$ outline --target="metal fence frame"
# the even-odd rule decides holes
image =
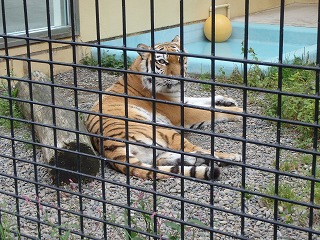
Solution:
[[[76,68],[84,68],[97,70],[100,82],[100,91],[91,91],[100,95],[107,94],[102,88],[101,79],[101,72],[106,70],[123,73],[125,81],[128,73],[132,73],[127,67],[127,51],[133,51],[133,48],[107,46],[101,45],[99,14],[99,0],[95,0],[97,34],[95,43],[84,43],[76,41],[77,28],[75,20],[74,1],[70,0],[72,41],[68,41],[53,39],[49,26],[48,31],[48,38],[31,37],[28,31],[28,20],[25,21],[26,31],[26,37],[13,36],[6,32],[6,23],[3,21],[4,33],[0,35],[3,39],[5,50],[5,55],[0,56],[0,60],[6,62],[7,70],[6,76],[1,76],[7,83],[9,96],[0,96],[0,98],[10,102],[10,117],[0,116],[0,118],[11,120],[11,137],[0,135],[1,138],[11,141],[12,155],[10,156],[0,153],[0,157],[12,162],[14,169],[17,160],[34,165],[34,181],[22,179],[16,173],[13,177],[0,169],[0,175],[14,179],[14,192],[7,192],[0,189],[0,194],[11,196],[16,202],[16,211],[9,211],[0,205],[0,224],[4,214],[15,216],[17,228],[11,231],[18,238],[41,239],[42,234],[39,230],[37,236],[31,236],[22,232],[21,219],[26,219],[33,222],[39,226],[48,224],[38,215],[37,219],[19,213],[19,201],[25,200],[19,193],[18,182],[22,181],[34,184],[35,190],[38,194],[40,185],[56,191],[58,196],[62,191],[67,193],[101,202],[103,206],[103,212],[107,211],[106,204],[111,204],[126,209],[128,214],[127,225],[119,225],[102,218],[85,216],[82,211],[83,206],[79,203],[79,213],[66,209],[59,209],[58,214],[62,211],[79,216],[82,222],[84,217],[93,219],[103,224],[103,229],[98,229],[104,233],[104,238],[108,239],[107,228],[111,226],[119,227],[129,232],[136,232],[150,239],[164,239],[158,234],[157,219],[163,219],[174,222],[180,225],[180,239],[185,239],[184,226],[192,226],[210,232],[210,239],[215,239],[215,234],[220,234],[226,237],[237,239],[247,239],[245,232],[245,225],[246,219],[252,219],[273,225],[273,239],[279,239],[277,228],[282,226],[308,233],[308,239],[314,239],[320,236],[320,232],[314,229],[313,211],[320,209],[314,202],[314,191],[316,183],[320,183],[320,179],[316,177],[318,149],[319,107],[319,75],[320,43],[317,47],[317,57],[316,66],[300,66],[284,63],[282,57],[284,41],[283,39],[285,0],[281,0],[280,15],[279,63],[274,63],[248,60],[248,52],[249,0],[245,0],[245,22],[244,55],[243,59],[234,59],[215,56],[215,44],[212,40],[212,56],[206,56],[184,53],[177,53],[183,56],[211,59],[212,67],[211,79],[215,78],[215,61],[219,60],[244,63],[244,80],[243,85],[235,85],[212,81],[211,93],[214,98],[216,86],[236,88],[243,90],[243,104],[244,112],[240,114],[243,118],[243,138],[222,136],[214,132],[214,123],[212,127],[213,131],[210,135],[213,143],[215,138],[222,137],[242,142],[242,162],[234,163],[242,169],[242,179],[241,188],[234,187],[219,183],[192,179],[188,177],[172,174],[180,179],[181,189],[181,196],[177,197],[167,194],[157,192],[157,182],[154,175],[153,186],[153,191],[131,185],[130,176],[126,178],[126,183],[117,183],[110,180],[104,174],[104,169],[108,161],[114,161],[103,158],[103,153],[96,157],[101,163],[101,176],[91,177],[96,181],[100,182],[103,190],[105,184],[110,183],[125,187],[127,191],[127,202],[126,206],[106,199],[106,192],[102,191],[103,199],[81,194],[81,180],[78,184],[79,192],[71,192],[58,185],[44,184],[37,181],[37,167],[42,166],[52,169],[60,169],[40,162],[31,162],[17,157],[15,153],[15,142],[19,141],[32,145],[34,159],[36,159],[37,147],[43,145],[36,141],[33,126],[39,123],[22,119],[18,119],[13,116],[13,101],[24,101],[13,96],[12,81],[19,81],[32,83],[32,62],[43,63],[50,65],[50,74],[52,82],[52,88],[57,87],[73,90],[76,98],[78,92]],[[247,113],[248,91],[253,91],[277,94],[279,104],[283,95],[288,95],[313,99],[315,104],[314,124],[303,123],[281,119],[281,108],[278,109],[278,116],[274,117],[261,116]],[[273,121],[276,125],[277,133],[277,144],[271,144],[257,143],[276,149],[276,165],[273,170],[246,164],[246,144],[257,144],[246,136],[247,119],[255,118]],[[136,208],[131,204],[130,195],[131,190],[141,191],[153,195],[153,213],[157,211],[157,195],[180,201],[181,205],[180,219],[171,218],[163,215],[155,215],[153,219],[153,233],[131,228],[132,212],[138,212],[151,215],[152,212]],[[246,193],[262,197],[267,197],[274,200],[274,209],[278,209],[279,202],[284,201],[303,206],[309,208],[309,223],[307,228],[291,225],[278,220],[279,215],[278,211],[274,210],[272,220],[246,213],[245,198]],[[184,199],[184,183],[186,179],[205,183],[210,186],[210,193],[214,197],[214,188],[220,187],[238,191],[241,195],[241,212],[215,207],[213,198],[206,204]],[[282,68],[296,68],[316,71],[315,95],[313,96],[282,92]],[[98,60],[98,66],[87,66],[77,63],[77,50],[79,46],[97,48],[98,59],[100,59],[103,49],[111,48],[123,51],[124,59],[124,70],[113,69],[101,67],[101,61]],[[288,147],[281,144],[281,127],[283,123],[306,126],[314,128],[313,150],[305,150]],[[280,152],[282,149],[305,153],[313,155],[312,168],[313,176],[300,176],[290,173],[279,171]],[[250,87],[247,83],[247,73],[249,64],[278,67],[278,89],[274,91]],[[281,175],[311,181],[310,202],[300,202],[286,199],[277,195]],[[273,196],[251,190],[246,188],[246,169],[254,169],[275,174],[275,195]],[[214,211],[222,211],[239,217],[241,222],[241,231],[240,235],[224,232],[214,228]],[[184,206],[189,203],[210,209],[210,226],[200,226],[195,223],[185,222]],[[73,68],[74,87],[61,86],[54,83],[54,65],[68,66]],[[58,62],[53,60],[52,47],[53,43],[61,43],[71,46],[73,53],[73,63]],[[31,57],[30,46],[34,42],[48,42],[49,61],[36,60]],[[15,129],[13,125],[14,121],[31,123],[32,141],[15,139]],[[19,78],[10,75],[10,60],[18,60],[26,62],[28,73],[27,78]],[[10,56],[8,44],[11,39],[18,39],[24,41],[27,51],[26,57]],[[68,231],[75,237],[86,239],[99,239],[88,235],[83,232],[83,222],[79,230],[74,230],[59,226],[59,234]],[[150,21],[151,41],[152,48],[155,44],[154,37],[155,26],[154,21],[154,0],[150,0],[150,9],[151,17]],[[183,52],[184,40],[184,1],[182,0],[180,6],[180,28],[181,43]],[[122,11],[123,23],[123,45],[126,46],[126,1],[122,0]],[[88,114],[90,111],[79,109],[75,98],[75,105],[73,109],[65,108],[76,113]],[[181,131],[183,137],[185,131],[203,134],[200,130],[186,130],[182,127],[172,127]],[[184,89],[184,82],[200,82],[191,78],[176,78],[182,81],[181,88]],[[38,206],[36,211],[40,211],[41,206],[36,200],[31,201]],[[320,26],[318,21],[318,44],[320,41]],[[74,172],[79,175],[80,180],[88,175]],[[25,3],[25,19],[27,19],[27,9]],[[176,104],[181,106],[181,115],[183,112],[183,104]],[[3,19],[5,19],[4,8],[2,10]],[[156,127],[158,123],[152,122],[152,126]],[[157,148],[154,139],[154,153]],[[212,31],[215,32],[215,27],[212,23]],[[318,12],[318,20],[320,15],[320,6]],[[50,17],[48,17],[48,27],[50,24]],[[213,7],[216,1],[211,0]],[[28,102],[32,107],[32,99]],[[158,102],[154,98],[149,101]],[[132,120],[126,118],[126,122]],[[57,107],[52,105],[53,110]]]

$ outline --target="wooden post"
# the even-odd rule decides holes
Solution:
[[[91,175],[96,175],[99,169],[99,160],[94,158],[95,152],[92,146],[90,139],[87,135],[69,132],[77,130],[76,121],[76,116],[77,112],[73,111],[55,108],[57,106],[72,109],[72,107],[65,101],[65,97],[59,92],[57,88],[54,88],[54,105],[52,102],[52,87],[40,83],[48,82],[47,76],[40,72],[32,72],[32,79],[35,83],[30,84],[26,82],[18,82],[16,86],[18,89],[18,98],[30,101],[30,92],[32,87],[32,105],[33,111],[31,112],[31,104],[17,101],[25,118],[29,120],[33,119],[35,123],[43,124],[49,126],[40,126],[34,123],[34,128],[35,134],[41,144],[48,146],[42,148],[42,159],[44,162],[59,168],[67,169]],[[52,169],[51,171],[53,182],[59,184],[62,182],[70,183],[70,179],[74,182],[78,182],[78,175],[61,170]],[[79,115],[78,130],[81,132],[87,132],[87,131]],[[92,156],[86,156],[79,154],[66,151],[67,150],[74,151],[91,155]],[[45,104],[49,104],[52,106],[43,106],[36,103]],[[55,146],[59,149],[57,150],[50,148]],[[55,129],[55,127],[61,128],[64,130]]]

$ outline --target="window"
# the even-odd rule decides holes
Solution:
[[[68,0],[48,0],[50,1],[42,0],[0,0],[0,22],[1,20],[0,29],[0,37],[5,35],[14,36],[25,36],[27,31],[26,30],[25,22],[28,22],[28,33],[33,37],[44,37],[48,36],[48,23],[49,23],[47,15],[50,17],[50,28],[52,32],[52,37],[57,38],[69,36],[71,35],[70,19],[70,5]],[[23,44],[25,41],[8,37],[8,41],[10,46]],[[3,47],[3,38],[1,38],[1,47]],[[26,15],[28,19],[25,21]]]

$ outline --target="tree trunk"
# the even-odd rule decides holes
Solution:
[[[51,171],[53,182],[59,184],[62,182],[70,183],[70,179],[74,182],[78,182],[79,178],[79,174],[65,171],[62,169],[66,169],[91,175],[96,175],[99,169],[99,160],[94,158],[95,152],[93,148],[89,137],[81,133],[86,133],[87,131],[78,113],[79,112],[56,108],[57,107],[72,109],[72,107],[65,101],[65,97],[60,93],[56,87],[54,89],[54,105],[52,102],[52,87],[40,83],[44,82],[49,83],[46,75],[40,72],[34,72],[33,77],[34,83],[31,84],[32,88],[32,109],[30,103],[18,102],[25,118],[35,122],[34,127],[35,134],[41,144],[47,146],[42,148],[42,161],[54,166]],[[16,86],[18,89],[18,98],[24,100],[31,101],[30,94],[31,87],[27,82],[19,82]],[[78,123],[76,127],[76,116],[78,114]],[[44,106],[39,104],[47,104],[51,106]],[[85,177],[80,178],[85,180]],[[81,132],[77,133],[71,131]]]

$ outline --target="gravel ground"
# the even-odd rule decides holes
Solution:
[[[1,173],[0,177],[1,187],[0,192],[1,208],[20,215],[20,232],[37,238],[37,229],[41,230],[41,239],[58,239],[59,232],[56,226],[61,221],[61,226],[70,230],[80,232],[95,239],[103,239],[103,224],[96,220],[106,218],[115,225],[107,227],[107,235],[109,239],[124,239],[124,231],[116,227],[117,224],[125,224],[125,211],[121,206],[127,203],[127,188],[122,186],[127,180],[126,176],[107,167],[102,170],[109,182],[104,184],[98,181],[94,181],[90,183],[62,185],[60,192],[51,187],[51,179],[47,168],[39,166],[34,167],[33,161],[41,162],[41,150],[17,141],[13,143],[5,138],[11,136],[10,130],[0,127],[0,146],[1,150],[0,161]],[[241,234],[241,193],[233,189],[242,187],[242,168],[235,166],[229,166],[221,169],[222,173],[221,178],[218,182],[221,186],[214,187],[214,205],[218,210],[214,211],[214,228],[219,232],[215,235],[215,239],[235,239],[230,236],[224,236],[221,232],[239,236],[243,234],[247,239],[273,239],[274,229],[272,224],[246,217],[244,221],[245,229]],[[162,194],[157,196],[157,213],[173,218],[180,219],[183,207],[185,220],[196,219],[200,220],[203,226],[210,226],[210,212],[208,208],[189,203],[181,204],[181,180],[177,178],[158,181],[156,185],[157,191]],[[215,147],[221,151],[240,153],[245,149],[246,164],[261,167],[268,169],[274,169],[274,162],[276,158],[276,148],[247,143],[244,149],[241,142],[215,137]],[[248,118],[246,122],[246,138],[264,143],[276,143],[276,128],[268,122],[260,119]],[[245,206],[243,210],[248,215],[270,220],[274,219],[274,213],[272,205],[266,205],[258,195],[249,195],[244,198]],[[251,169],[245,169],[245,183],[248,190],[262,193],[275,178],[273,173]],[[185,199],[203,204],[210,204],[210,188],[209,184],[185,180],[183,190]],[[291,225],[302,227],[308,227],[307,209],[299,207],[290,212],[290,223],[284,214],[288,210],[279,206],[279,222],[287,222]],[[79,69],[77,75],[79,87],[85,89],[98,89],[98,78],[95,72],[87,70]],[[215,125],[215,132],[228,136],[243,137],[243,122],[219,123]],[[130,194],[133,205],[152,212],[153,195],[136,190],[132,190]],[[308,233],[286,227],[278,227],[278,239],[308,239]],[[80,109],[89,109],[97,99],[95,95],[82,91],[78,91],[78,104]],[[188,227],[184,239],[209,239],[210,235],[204,230]],[[187,137],[194,143],[209,149],[211,144],[210,138],[199,134],[188,134]],[[178,232],[164,219],[158,222],[158,227],[165,238]],[[227,95],[234,98],[241,104],[243,95],[240,90],[217,88],[217,94]],[[74,76],[71,71],[55,76],[56,83],[72,86]],[[131,185],[149,190],[153,190],[153,182],[132,177],[130,181]],[[205,92],[196,84],[190,84],[187,94],[191,96],[202,96],[210,94]],[[289,146],[294,146],[295,133],[287,131],[282,134],[282,144]],[[30,130],[25,128],[16,128],[13,135],[17,139],[30,139]],[[141,214],[135,212],[132,217],[134,221],[132,225],[147,230]],[[10,224],[10,229],[17,229],[16,220],[9,214],[2,214],[3,223]],[[104,88],[113,83],[117,77],[103,73],[102,77]],[[249,100],[247,112],[260,114],[260,109],[253,100]],[[103,205],[97,199],[102,197],[103,187],[106,194],[106,200],[113,204],[106,204],[106,214],[103,213]],[[74,95],[71,91],[63,90],[70,104],[74,104]],[[281,154],[281,160],[291,157],[295,154],[284,150]],[[280,177],[282,182],[294,183],[297,179],[285,177]],[[319,219],[315,218],[315,226],[320,232]],[[71,234],[69,239],[79,239],[77,235]],[[91,218],[84,217],[81,223],[78,213]],[[41,220],[43,224],[37,225],[37,219]],[[21,198],[17,202],[15,199],[16,194]],[[168,198],[162,195],[169,195],[175,199]],[[320,236],[314,236],[313,239],[320,239]],[[61,232],[65,237],[69,233]],[[84,196],[78,197],[79,191]],[[14,155],[16,160],[9,158]],[[16,208],[17,203],[19,207],[19,212]],[[236,215],[229,212],[234,211]]]

